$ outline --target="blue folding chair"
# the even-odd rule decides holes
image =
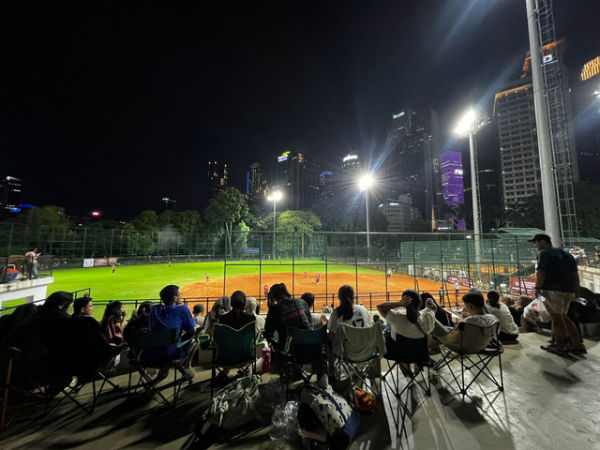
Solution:
[[[289,390],[289,383],[294,380],[300,378],[306,383],[310,382],[311,377],[315,374],[325,373],[327,360],[327,326],[322,326],[316,329],[306,330],[295,328],[287,328],[287,339],[285,347],[281,353],[282,365],[282,370],[280,376],[281,383],[287,393]]]

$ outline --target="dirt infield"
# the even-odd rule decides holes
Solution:
[[[271,273],[263,274],[259,284],[259,278],[257,274],[227,277],[226,294],[229,295],[236,290],[242,290],[249,296],[255,296],[258,300],[260,291],[260,297],[265,298],[264,286],[282,282],[286,284],[291,293],[293,288],[293,295],[298,297],[305,292],[312,292],[317,298],[314,309],[320,311],[325,303],[325,294],[327,293],[327,303],[331,304],[335,300],[338,288],[344,284],[349,284],[357,290],[361,303],[368,307],[369,293],[372,293],[373,305],[385,301],[386,283],[385,276],[381,274],[358,274],[358,289],[357,289],[355,273],[328,273],[326,284],[324,274],[317,285],[314,272],[305,278],[304,273],[296,273],[292,285],[292,273]],[[184,297],[218,297],[223,295],[223,278],[214,278],[209,283],[203,282],[198,282],[186,285],[181,288]],[[390,300],[399,300],[399,293],[406,289],[415,289],[414,277],[402,275],[393,275],[387,281],[387,291],[392,293]],[[429,291],[437,298],[441,283],[419,277],[418,282],[419,291]],[[447,286],[452,290],[450,299],[454,300],[454,286]]]

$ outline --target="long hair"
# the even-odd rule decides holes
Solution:
[[[354,291],[352,287],[348,285],[344,285],[339,288],[338,295],[340,302],[339,306],[335,310],[337,317],[342,317],[344,321],[352,319],[353,311]]]
[[[108,321],[111,317],[117,322],[121,322],[122,318],[121,313],[121,309],[123,305],[121,301],[111,301],[106,307],[100,324],[103,329],[107,326]]]
[[[287,300],[291,299],[291,295],[288,290],[284,283],[280,283],[272,285],[269,291],[269,298],[273,299],[274,301],[279,302],[283,300]]]
[[[410,323],[417,323],[419,315],[419,311],[421,307],[422,301],[421,297],[417,291],[408,289],[410,290],[406,290],[402,293],[402,297],[406,296],[410,297],[411,301],[409,305],[407,305],[406,310],[406,316]]]

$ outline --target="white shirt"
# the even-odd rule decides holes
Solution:
[[[518,335],[518,327],[515,323],[510,311],[506,305],[502,303],[499,303],[499,307],[495,308],[488,304],[487,306],[490,313],[497,317],[500,322],[500,331],[504,333],[514,335]]]
[[[389,311],[386,317],[386,321],[391,325],[392,332],[391,336],[394,341],[396,340],[396,334],[412,339],[418,339],[426,336],[422,333],[430,334],[434,328],[435,324],[435,313],[429,309],[423,309],[417,319],[419,325],[423,331],[421,331],[417,325],[409,321],[400,308],[394,308]]]
[[[485,314],[481,315],[468,316],[464,320],[464,322],[467,323],[484,328],[490,327],[498,322],[498,320],[495,315],[491,314]]]
[[[344,323],[354,327],[370,327],[372,323],[371,319],[367,310],[364,306],[358,305],[353,305],[353,312],[352,317],[348,320],[344,320],[343,317],[339,316],[335,310],[331,315],[330,319],[328,323],[328,330],[333,333],[336,333],[340,324]]]

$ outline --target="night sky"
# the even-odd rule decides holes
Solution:
[[[491,112],[492,95],[501,83],[518,77],[528,43],[524,0],[321,1],[174,2],[81,1],[65,2],[7,0],[0,2],[0,174],[22,177],[25,190],[22,200],[39,205],[54,204],[65,206],[70,214],[84,214],[96,208],[113,217],[128,218],[147,208],[160,209],[160,198],[166,194],[178,200],[178,209],[203,208],[207,199],[207,160],[218,159],[232,164],[231,184],[242,189],[248,165],[257,160],[270,169],[272,159],[287,146],[298,146],[328,169],[345,153],[356,150],[373,159],[379,154],[392,113],[407,106],[436,108],[441,118],[443,149],[461,149],[467,142],[446,141],[455,117],[470,101],[479,102]],[[567,64],[575,72],[588,60],[600,54],[600,0],[556,0],[558,36],[568,39]]]

